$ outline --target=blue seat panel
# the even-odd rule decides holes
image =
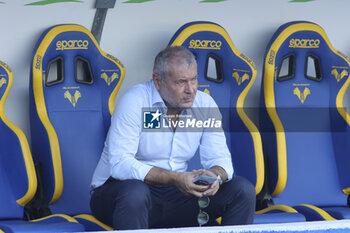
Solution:
[[[27,221],[23,220],[24,212],[24,206],[31,201],[37,190],[37,178],[31,154],[27,140],[23,132],[7,118],[4,112],[4,106],[13,81],[13,75],[11,69],[4,63],[0,61],[0,153],[0,187],[1,191],[0,200],[0,229],[6,232],[72,232],[83,231],[84,227],[75,220],[64,215],[58,216],[51,216],[33,221]]]

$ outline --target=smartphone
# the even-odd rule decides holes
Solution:
[[[203,175],[199,175],[193,178],[193,182],[198,185],[209,185],[215,182],[218,179],[215,177]]]

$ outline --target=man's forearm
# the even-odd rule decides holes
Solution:
[[[180,173],[166,170],[161,168],[153,167],[144,178],[144,182],[148,184],[155,185],[176,185],[178,181]],[[222,167],[218,166],[213,166],[210,170],[217,175],[220,174],[223,182],[224,182],[228,179],[226,171]]]
[[[177,172],[170,171],[155,167],[153,167],[147,174],[144,179],[144,182],[148,184],[155,185],[175,185],[176,183],[177,178],[178,174]]]

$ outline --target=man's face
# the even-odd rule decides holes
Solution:
[[[153,77],[155,85],[161,96],[168,108],[179,109],[183,109],[192,107],[196,94],[198,85],[197,74],[197,65],[194,63],[189,67],[181,65],[174,63],[169,63],[169,74],[163,81],[156,75]]]

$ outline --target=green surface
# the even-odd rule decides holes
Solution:
[[[83,2],[80,0],[41,0],[43,1],[38,1],[26,4],[27,5],[45,5],[58,3],[71,2]]]
[[[288,2],[308,2],[313,1],[315,0],[291,0]]]
[[[204,3],[215,2],[219,2],[228,1],[226,0],[204,0],[200,1],[200,3]]]
[[[151,1],[155,1],[153,0],[129,0],[122,3],[142,3]]]

